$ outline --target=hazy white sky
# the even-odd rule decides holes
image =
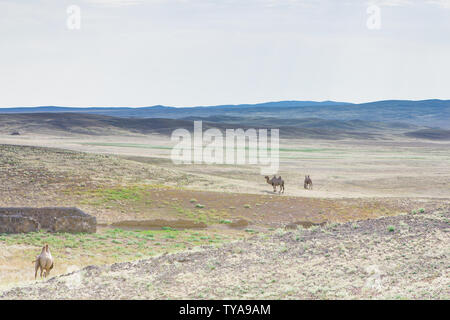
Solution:
[[[74,106],[146,106],[159,104],[175,106],[230,104],[286,100],[331,100],[357,102],[387,99],[450,99],[450,0],[164,0],[0,0],[0,107],[51,105]],[[81,10],[81,29],[72,31],[67,26],[67,7],[77,5]],[[373,31],[367,27],[367,8],[374,4],[380,8],[381,28]]]

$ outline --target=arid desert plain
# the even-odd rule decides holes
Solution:
[[[119,131],[83,132],[25,129],[17,135],[9,134],[15,127],[3,127],[0,131],[0,207],[76,207],[97,218],[97,233],[91,234],[48,233],[0,234],[0,298],[9,299],[302,299],[449,299],[450,141],[425,139],[387,132],[371,138],[354,136],[334,139],[284,137],[280,129],[280,176],[285,180],[285,194],[274,193],[256,165],[175,165],[170,158],[173,143],[168,134]],[[34,280],[33,261],[44,243],[49,243],[56,264],[49,278]],[[305,175],[310,175],[314,184],[313,190],[305,190],[303,183]]]

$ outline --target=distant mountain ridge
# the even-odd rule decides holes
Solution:
[[[0,108],[0,113],[16,113],[39,112],[76,112],[104,111],[115,110],[119,111],[126,110],[169,110],[173,109],[177,110],[184,109],[191,109],[206,108],[217,109],[240,108],[267,107],[289,107],[320,106],[350,105],[354,103],[327,101],[320,102],[312,101],[299,101],[294,100],[290,101],[267,102],[252,104],[235,104],[217,105],[205,106],[183,107],[178,107],[159,105],[140,107],[76,107],[54,106],[17,107],[8,108]]]
[[[187,107],[183,108],[158,105],[154,106],[133,108],[129,107],[93,107],[85,108],[52,106],[9,108],[0,109],[0,113],[59,113],[66,112],[95,114],[126,118],[145,118],[188,119],[215,117],[214,122],[223,122],[232,117],[237,117],[248,123],[248,119],[261,118],[288,119],[296,119],[315,118],[327,120],[341,120],[345,121],[354,120],[386,122],[397,122],[435,128],[450,129],[450,100],[439,100],[435,99],[418,101],[402,100],[387,100],[356,104],[344,102],[326,101],[321,102],[309,101],[282,101],[251,104],[207,106]],[[224,121],[219,118],[224,116]]]

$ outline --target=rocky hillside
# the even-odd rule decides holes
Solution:
[[[270,235],[257,235],[249,240],[231,243],[218,247],[204,247],[177,254],[165,255],[146,260],[102,266],[91,266],[75,272],[15,288],[0,294],[1,299],[256,299],[360,299],[364,298],[413,299],[449,299],[449,251],[450,247],[449,222],[450,210],[447,206],[432,213],[416,212],[406,215],[342,224],[334,224],[290,231],[276,230]]]

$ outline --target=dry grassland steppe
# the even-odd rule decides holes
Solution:
[[[25,207],[64,206],[77,207],[97,218],[98,228],[96,234],[74,234],[41,232],[22,234],[0,234],[0,299],[342,299],[449,299],[450,141],[417,138],[386,131],[373,138],[343,137],[336,140],[286,137],[281,134],[279,175],[285,180],[285,194],[273,193],[256,165],[175,165],[170,158],[172,143],[166,132],[142,132],[102,128],[95,132],[51,127],[42,131],[30,126],[20,129],[20,135],[9,134],[18,127],[13,123],[0,129],[0,207]],[[44,243],[49,243],[56,264],[49,278],[35,281],[32,261]],[[314,190],[304,190],[303,183],[304,175],[310,175],[314,183]]]

